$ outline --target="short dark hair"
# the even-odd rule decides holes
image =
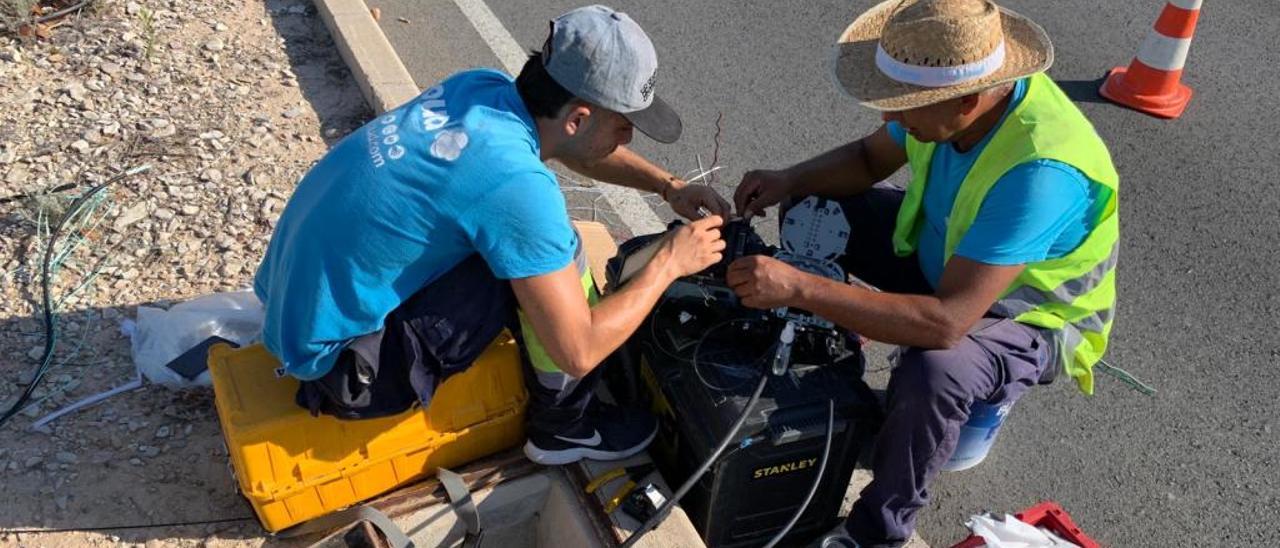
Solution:
[[[573,101],[576,97],[556,82],[546,70],[540,52],[534,51],[530,55],[515,82],[516,88],[524,104],[531,115],[536,118],[555,118],[564,106]]]

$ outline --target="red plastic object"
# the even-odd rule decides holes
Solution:
[[[1015,514],[1018,519],[1038,527],[1042,527],[1056,534],[1063,539],[1076,544],[1084,548],[1100,548],[1100,544],[1089,537],[1078,527],[1074,523],[1068,513],[1056,502],[1043,502]],[[971,536],[951,548],[981,548],[986,545],[981,537]]]

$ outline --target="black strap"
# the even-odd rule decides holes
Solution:
[[[445,468],[440,468],[437,472],[437,479],[445,489],[454,510],[467,527],[467,533],[463,543],[463,548],[474,548],[479,546],[483,537],[478,512],[471,495],[461,476]]]
[[[366,505],[360,505],[314,519],[287,529],[277,534],[277,538],[285,539],[299,537],[319,532],[324,532],[343,528],[360,521],[367,521],[383,534],[391,548],[414,548],[414,544],[404,532],[386,515],[374,508]]]

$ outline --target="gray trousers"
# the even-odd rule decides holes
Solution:
[[[1050,343],[1039,329],[1002,318],[987,317],[978,322],[959,344],[946,350],[903,347],[888,386],[885,420],[875,442],[872,464],[873,480],[861,493],[845,523],[849,532],[862,547],[901,546],[913,533],[917,512],[928,502],[930,485],[956,448],[960,428],[968,419],[970,406],[975,399],[997,404],[1014,402],[1033,385],[1052,380]],[[846,271],[887,292],[929,294],[934,292],[921,273],[915,256],[898,257],[892,252],[891,234],[904,192],[893,187],[876,187],[861,195],[841,202],[851,226],[851,240],[843,261]]]
[[[415,405],[428,406],[439,382],[470,367],[505,326],[520,344],[523,375],[529,398],[526,419],[530,428],[555,433],[581,419],[592,402],[602,367],[577,381],[565,373],[550,374],[537,372],[528,358],[516,312],[517,302],[508,281],[498,279],[480,256],[474,254],[399,305],[386,319],[383,330],[374,337],[362,337],[342,352],[331,371],[318,380],[301,382],[295,401],[314,415],[326,414],[345,419],[375,418],[401,413]]]

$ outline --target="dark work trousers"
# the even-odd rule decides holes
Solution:
[[[876,439],[872,464],[873,478],[853,506],[845,526],[862,547],[898,546],[906,542],[914,530],[917,512],[928,502],[929,486],[955,450],[961,426],[968,420],[970,404],[976,400],[999,404],[1015,402],[1028,388],[1040,382],[1050,363],[1050,344],[1039,329],[1002,318],[988,317],[979,321],[959,344],[949,349],[902,348],[888,385],[885,421]],[[886,292],[925,294],[935,293],[921,272],[915,255],[900,258],[893,253],[892,231],[905,192],[894,187],[878,186],[856,197],[840,201],[851,226],[850,243],[841,263],[847,272]]]
[[[302,382],[297,396],[298,403],[315,414],[324,413],[347,419],[373,418],[400,413],[419,403],[428,405],[438,385],[453,374],[466,370],[505,327],[511,331],[521,346],[520,356],[529,398],[527,415],[530,426],[553,432],[581,417],[591,400],[598,375],[592,374],[578,380],[567,379],[551,388],[539,379],[525,351],[516,311],[517,303],[508,280],[497,279],[480,255],[473,255],[413,295],[390,314],[385,321],[375,360],[369,360],[350,347],[342,350],[333,369],[321,379]]]

